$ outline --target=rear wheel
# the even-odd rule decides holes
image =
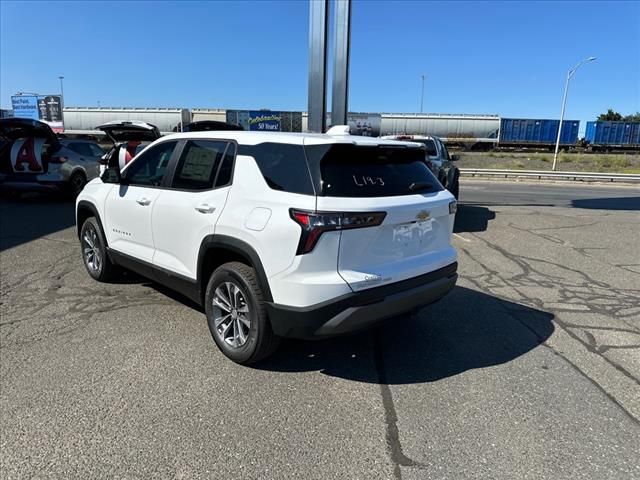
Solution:
[[[95,217],[89,217],[84,223],[82,227],[80,236],[83,262],[87,271],[92,278],[98,281],[105,282],[112,278],[115,272],[115,266],[111,263],[106,250],[106,244],[102,230]]]
[[[70,192],[74,197],[79,195],[83,189],[87,182],[85,174],[79,171],[72,173],[69,179],[69,188]]]
[[[243,364],[255,363],[271,355],[279,344],[279,337],[274,335],[264,307],[264,296],[254,269],[240,262],[231,262],[221,266],[213,272],[207,287],[205,297],[205,306],[209,329],[216,344],[225,355],[236,363]]]

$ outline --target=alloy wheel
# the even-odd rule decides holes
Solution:
[[[215,330],[220,337],[225,343],[234,348],[240,348],[248,341],[251,322],[249,316],[250,311],[244,294],[240,288],[232,282],[224,282],[218,286],[215,290],[213,298],[213,313]]]
[[[82,243],[83,253],[86,265],[92,272],[99,272],[102,265],[102,257],[100,249],[99,241],[96,230],[92,225],[85,230]]]

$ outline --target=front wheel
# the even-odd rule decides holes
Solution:
[[[254,269],[240,262],[229,262],[216,269],[211,276],[205,294],[205,307],[209,329],[215,342],[223,354],[238,364],[249,364],[257,362],[271,355],[279,345],[279,338],[273,333],[264,304],[264,296]]]
[[[87,271],[92,278],[98,281],[105,282],[113,277],[115,268],[108,256],[106,248],[106,242],[100,226],[95,217],[89,217],[84,223],[81,229],[80,237],[83,262]]]

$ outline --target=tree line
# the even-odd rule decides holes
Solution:
[[[599,115],[597,119],[599,121],[621,121],[636,122],[640,122],[640,112],[636,112],[636,113],[624,116],[617,112],[609,108],[608,111]]]

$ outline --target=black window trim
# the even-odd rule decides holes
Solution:
[[[169,177],[172,177],[175,167],[171,168],[176,159],[176,154],[180,148],[181,139],[167,139],[167,140],[149,145],[148,145],[128,163],[122,173],[123,183],[123,185],[141,188],[160,189],[166,190],[167,181]],[[171,156],[168,162],[166,170],[160,185],[148,185],[132,184],[127,181],[127,173],[131,165],[138,160],[142,153],[146,153],[149,149],[148,147],[156,148],[162,144],[176,142]]]
[[[233,183],[233,177],[235,172],[236,160],[238,153],[238,144],[236,140],[224,138],[198,137],[188,137],[186,138],[180,138],[179,143],[174,152],[177,156],[171,158],[165,177],[167,186],[162,188],[166,190],[198,193],[216,190],[222,188],[230,187]],[[212,141],[225,142],[227,145],[223,153],[221,162],[217,169],[212,188],[198,189],[177,188],[172,186],[181,156],[188,141]],[[220,169],[222,165],[227,152],[231,144],[235,144],[235,153],[232,160],[232,168],[230,180],[227,184],[219,186],[216,185]]]
[[[236,155],[248,156],[253,159],[261,173],[264,181],[269,189],[278,192],[288,193],[298,195],[313,196],[317,196],[317,188],[310,167],[306,151],[306,147],[303,143],[299,144],[286,142],[268,141],[262,141],[255,144],[241,144],[236,151]],[[305,167],[308,174],[311,188],[311,193],[294,192],[290,192],[283,190],[281,190],[271,187],[264,177],[262,171],[256,158],[255,148],[265,144],[276,144],[292,146],[300,146],[304,155]]]

